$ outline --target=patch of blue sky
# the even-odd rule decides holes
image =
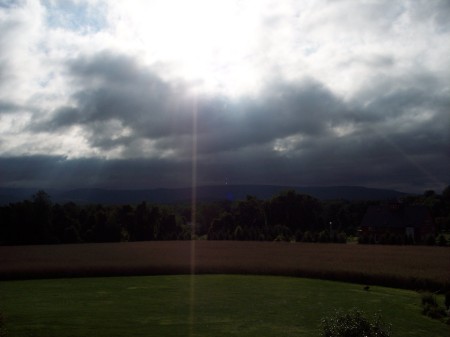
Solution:
[[[77,32],[81,34],[88,34],[100,31],[107,25],[106,12],[105,6],[101,4],[92,5],[84,1],[73,1],[69,0],[63,1],[58,1],[44,0],[42,4],[46,7],[47,15],[47,23],[50,28],[60,28]]]

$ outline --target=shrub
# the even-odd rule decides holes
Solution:
[[[442,234],[440,234],[437,238],[437,244],[440,246],[445,246],[447,245],[447,241],[444,235]]]
[[[274,241],[290,241],[290,239],[292,235],[291,230],[286,226],[280,225],[276,225],[273,229]]]
[[[422,306],[430,305],[431,306],[437,306],[437,301],[435,295],[431,293],[427,292],[424,292],[426,293],[423,293],[421,298]]]
[[[321,231],[318,235],[318,242],[324,243],[326,242],[330,242],[330,237],[328,232],[326,231]]]
[[[280,234],[276,236],[274,240],[276,242],[280,242],[287,241],[287,238],[281,234]]]
[[[422,313],[427,316],[434,319],[441,319],[447,316],[446,312],[444,308],[438,306],[434,306],[429,304],[427,304],[423,306],[423,310]]]
[[[235,229],[233,235],[235,240],[244,240],[245,237],[244,232],[241,226],[238,225]]]
[[[335,314],[330,317],[322,319],[322,337],[358,337],[362,336],[371,337],[389,337],[391,334],[389,326],[382,322],[380,314],[374,315],[372,319],[368,318],[363,312],[357,309],[353,309],[350,311],[345,313],[337,311]]]
[[[436,299],[435,295],[430,293],[424,293],[421,298],[422,304],[422,314],[434,319],[439,319],[443,318],[447,316],[445,309],[439,306]]]

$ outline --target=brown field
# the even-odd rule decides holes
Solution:
[[[168,241],[164,242],[145,242],[32,246],[0,246],[0,279],[7,279],[133,275],[226,273],[231,274],[284,275],[327,279],[416,289],[450,290],[450,249],[441,247],[361,245],[251,242],[217,241]]]

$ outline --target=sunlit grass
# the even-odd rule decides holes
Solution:
[[[4,313],[6,326],[9,336],[44,336],[48,337],[83,336],[234,336],[320,336],[319,319],[337,309],[348,309],[357,307],[369,313],[381,311],[385,321],[393,325],[393,336],[447,336],[450,327],[421,315],[420,295],[412,291],[372,286],[368,292],[360,285],[298,278],[263,276],[205,275],[200,276],[163,276],[66,279],[0,282],[0,310]]]

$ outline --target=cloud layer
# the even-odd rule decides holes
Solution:
[[[189,9],[176,0],[167,5],[156,2],[133,2],[125,8],[123,2],[83,1],[30,1],[0,3],[0,182],[0,186],[54,187],[67,188],[94,186],[117,188],[175,187],[191,185],[194,160],[198,184],[223,184],[352,185],[392,188],[408,191],[440,190],[450,182],[450,25],[447,20],[450,9],[447,1],[384,1],[368,4],[343,1],[317,3],[284,1],[257,3],[219,2],[218,10],[201,1],[193,1]],[[218,19],[220,14],[235,23],[228,27]],[[149,13],[149,25],[140,12]]]

